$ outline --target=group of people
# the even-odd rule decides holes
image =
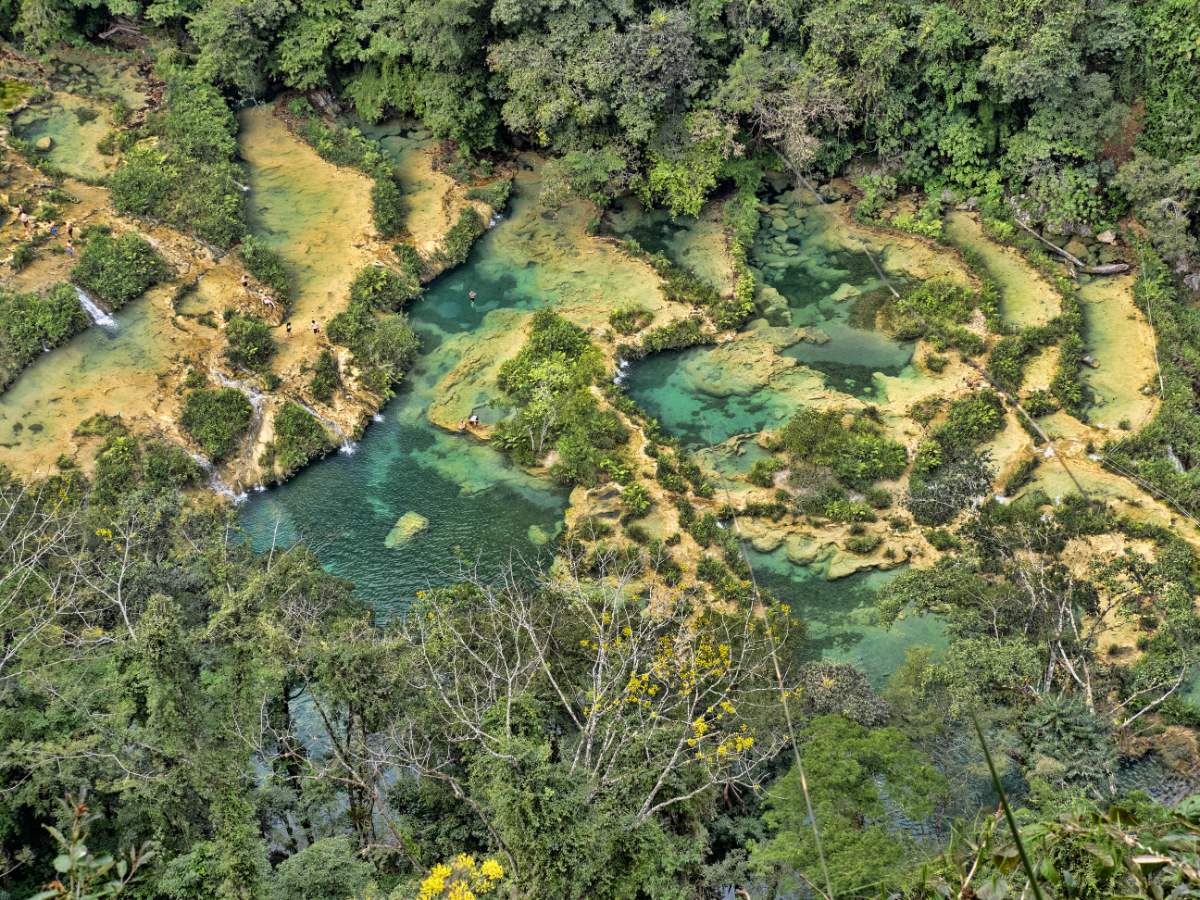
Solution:
[[[69,220],[62,223],[61,228],[58,222],[38,223],[22,204],[11,208],[12,216],[22,227],[26,240],[31,240],[38,231],[46,231],[51,239],[57,238],[61,233],[65,233],[66,240],[64,249],[68,256],[75,256],[74,238],[75,234],[75,224]]]
[[[251,288],[250,276],[244,272],[241,278],[241,284],[243,289],[249,296],[255,293]],[[269,308],[274,308],[275,304],[274,300],[265,294],[259,292],[258,296],[262,303]],[[320,325],[315,318],[311,320],[311,330],[314,335],[320,334]],[[293,328],[291,320],[284,321],[285,332],[287,337],[292,336]]]

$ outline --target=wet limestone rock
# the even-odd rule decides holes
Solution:
[[[404,545],[410,541],[419,533],[429,526],[428,518],[414,511],[409,511],[399,518],[386,537],[384,543],[387,548],[394,549]]]

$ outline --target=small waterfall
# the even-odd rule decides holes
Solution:
[[[209,486],[215,493],[228,499],[236,506],[245,503],[248,499],[248,493],[245,491],[236,492],[214,473],[209,481]]]
[[[190,458],[204,471],[211,474],[214,468],[212,462],[202,455],[193,451],[186,450]]]
[[[118,327],[116,320],[102,309],[79,285],[73,285],[81,306],[87,313],[95,325],[108,329],[114,329]]]
[[[384,421],[384,417],[381,413],[376,413],[372,415],[372,421],[375,423],[381,423]]]
[[[616,374],[613,379],[613,384],[617,386],[622,386],[627,377],[630,364],[626,359],[619,359]]]
[[[331,431],[340,443],[339,452],[352,456],[357,449],[357,443],[347,437],[339,425],[310,406],[302,401],[296,400],[296,403]]]

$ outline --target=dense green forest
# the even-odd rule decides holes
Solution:
[[[553,544],[553,563],[484,576],[464,565],[459,584],[425,591],[403,617],[385,622],[303,544],[252,552],[228,507],[201,491],[202,467],[180,448],[103,417],[81,427],[97,443],[94,472],[64,459],[53,476],[21,479],[0,467],[0,898],[432,898],[1200,897],[1200,801],[1163,804],[1128,786],[1121,760],[1148,754],[1195,761],[1200,705],[1183,695],[1200,647],[1200,558],[1183,536],[1081,497],[981,502],[995,474],[978,448],[1001,429],[1005,402],[1035,352],[1057,341],[1062,359],[1044,403],[1083,414],[1081,318],[1069,288],[1052,325],[1001,334],[986,367],[991,388],[952,401],[919,449],[908,485],[907,510],[944,557],[889,581],[876,610],[884,625],[927,611],[947,622],[946,652],[913,651],[881,690],[851,665],[805,657],[806,624],[752,578],[736,515],[782,515],[782,505],[849,527],[901,514],[880,482],[899,478],[911,462],[872,411],[798,409],[753,466],[748,481],[769,489],[779,471],[821,468],[819,485],[759,509],[696,513],[687,497],[711,499],[715,490],[689,456],[606,384],[605,363],[586,331],[548,312],[534,315],[525,346],[499,369],[499,386],[515,409],[493,439],[516,465],[537,465],[553,450],[552,477],[569,486],[621,483],[625,535],[583,518]],[[749,319],[754,285],[745,264],[766,171],[820,187],[843,175],[856,185],[859,221],[938,238],[945,206],[968,208],[1009,242],[1026,226],[1056,245],[1120,228],[1137,254],[1136,300],[1160,336],[1162,405],[1150,426],[1107,447],[1110,460],[1189,514],[1200,512],[1200,467],[1192,469],[1200,411],[1200,210],[1200,5],[1190,0],[745,0],[650,4],[629,0],[0,0],[0,35],[29,54],[96,40],[119,17],[154,39],[164,106],[131,127],[108,189],[119,213],[170,224],[238,257],[280,306],[295,292],[281,261],[246,232],[233,111],[285,93],[290,126],[324,158],[370,177],[374,227],[388,239],[402,230],[400,188],[369,142],[318,113],[337,104],[367,122],[415,116],[441,141],[440,164],[460,182],[483,182],[526,149],[546,156],[545,198],[586,198],[600,210],[631,194],[676,216],[692,216],[720,196],[737,288],[724,297],[672,262],[629,245],[696,314],[645,334],[623,359],[704,341]],[[468,206],[432,258],[397,244],[397,269],[362,268],[326,333],[358,359],[360,383],[383,398],[404,378],[420,346],[404,315],[429,272],[462,264],[487,223]],[[87,325],[66,283],[43,295],[0,287],[0,384]],[[995,290],[928,281],[895,304],[896,332],[971,356],[984,344],[963,322],[995,318]],[[89,233],[71,277],[115,311],[167,277],[167,265],[142,238]],[[625,467],[626,419],[644,430],[660,484],[678,497],[681,525],[704,551],[686,580],[668,542],[640,539],[630,526],[651,504]],[[181,424],[213,463],[234,454],[255,412],[243,392],[195,374]],[[329,448],[332,438],[305,406],[289,401],[275,420],[271,456],[286,476]],[[262,320],[230,312],[224,328],[229,365],[262,376],[278,346]],[[330,349],[313,362],[309,392],[327,401],[347,377]],[[610,323],[623,336],[645,328],[652,314],[614,297]],[[1108,634],[1133,622],[1139,656],[1130,666],[1106,655]],[[1120,551],[1082,573],[1071,550],[1114,534]],[[502,210],[512,179],[475,187],[475,198]],[[909,219],[875,220],[888,202],[916,196]]]

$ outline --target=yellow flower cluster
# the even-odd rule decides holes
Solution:
[[[475,900],[491,891],[504,877],[504,869],[496,859],[490,857],[478,864],[473,856],[468,854],[459,854],[449,864],[441,863],[435,865],[420,886],[419,900],[433,900],[440,897],[449,900]]]

